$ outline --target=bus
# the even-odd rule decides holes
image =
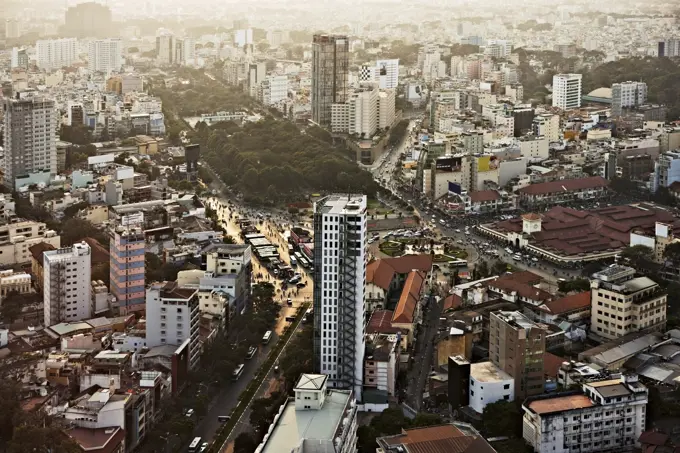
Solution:
[[[232,375],[232,380],[235,381],[239,379],[243,373],[244,368],[244,364],[241,364],[237,366]]]
[[[272,335],[272,331],[267,331],[264,335],[262,339],[262,343],[264,344],[268,344],[270,340]]]
[[[202,439],[201,437],[197,437],[192,440],[188,450],[191,453],[199,452],[198,451],[201,445],[201,441]]]
[[[290,256],[290,265],[292,266],[296,266],[297,264],[297,260],[295,256]]]
[[[295,252],[295,256],[299,264],[304,267],[305,261],[305,260],[301,253],[299,252]]]

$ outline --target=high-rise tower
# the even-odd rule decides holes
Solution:
[[[348,88],[349,53],[349,42],[347,36],[341,35],[314,35],[312,50],[312,90],[311,94],[312,110],[312,121],[325,127],[331,124],[331,104],[336,103],[343,103],[347,100]]]

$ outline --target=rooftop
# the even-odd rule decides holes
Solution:
[[[83,451],[96,451],[99,453],[107,453],[116,451],[116,449],[125,438],[125,431],[119,427],[103,428],[82,428],[76,427],[65,430],[65,433],[75,441],[80,446]]]
[[[263,442],[260,453],[287,453],[296,449],[303,440],[314,440],[318,451],[334,451],[333,442],[338,426],[340,425],[351,400],[351,391],[330,390],[327,395],[322,408],[318,410],[296,410],[294,400],[289,399],[275,424],[270,434]]]
[[[628,205],[605,207],[587,211],[582,211],[561,206],[552,208],[542,215],[541,230],[530,235],[529,245],[560,256],[580,257],[607,252],[616,253],[630,244],[630,233],[634,230],[648,230],[653,231],[657,222],[669,224],[676,233],[680,233],[680,220],[670,212],[651,203],[637,203]],[[485,226],[491,230],[503,234],[523,232],[522,218],[509,219]]]
[[[470,367],[470,376],[479,382],[488,383],[500,382],[513,380],[513,377],[499,368],[492,362],[488,361],[488,362],[473,363]]]
[[[595,406],[595,403],[587,396],[579,394],[574,394],[576,395],[558,396],[549,398],[534,400],[528,403],[527,407],[535,413],[541,415],[586,408]]]
[[[415,314],[425,278],[424,274],[419,271],[411,271],[408,276],[405,283],[399,300],[395,308],[392,320],[393,323],[405,323],[409,324],[413,323]]]
[[[496,451],[471,425],[455,422],[453,424],[433,426],[403,430],[401,434],[376,439],[379,445],[386,451],[403,451],[403,447],[410,453],[492,453]]]
[[[295,387],[295,390],[320,390],[323,388],[328,377],[327,375],[315,374],[302,374],[298,382]]]
[[[320,200],[315,203],[315,212],[319,212],[325,214],[350,215],[355,214],[357,215],[365,212],[367,204],[367,198],[365,195],[355,194],[333,194],[335,195],[330,195]]]
[[[590,291],[586,291],[579,293],[570,295],[551,301],[546,302],[540,308],[554,315],[559,315],[589,308],[591,304],[591,295]]]
[[[395,334],[399,332],[406,333],[400,328],[392,326],[393,311],[387,310],[377,310],[372,313],[366,331],[367,334]]]
[[[478,191],[470,193],[469,196],[473,203],[485,202],[497,200],[501,198],[500,194],[494,190],[486,190],[482,191]]]
[[[160,289],[160,296],[164,298],[175,299],[190,299],[193,295],[197,293],[198,289],[180,288],[177,282],[165,282]]]
[[[540,195],[553,194],[563,192],[568,192],[606,187],[609,185],[609,181],[599,175],[591,177],[576,179],[570,179],[534,184],[521,188],[518,192],[522,194],[533,195]]]
[[[414,270],[419,270],[426,273],[430,271],[432,266],[432,258],[430,254],[408,254],[400,257],[379,259],[372,261],[367,265],[366,272],[366,279],[367,283],[372,283],[385,290],[389,288],[393,278],[397,274],[406,274]]]

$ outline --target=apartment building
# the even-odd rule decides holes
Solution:
[[[522,400],[528,396],[541,394],[544,390],[544,371],[543,356],[547,333],[547,326],[535,323],[519,312],[499,311],[490,313],[489,353],[491,362],[514,379],[514,398]]]
[[[559,141],[560,137],[560,119],[559,115],[547,113],[549,114],[537,114],[532,123],[532,127],[533,135],[546,137],[551,142]]]
[[[647,277],[635,277],[635,268],[619,265],[613,265],[591,276],[591,331],[597,336],[607,340],[617,339],[631,333],[642,331],[664,331],[666,323],[666,309],[667,293],[655,282]]]
[[[379,60],[374,63],[367,63],[361,66],[359,73],[359,82],[376,82],[381,89],[395,89],[398,87],[399,75],[399,59],[388,59],[384,60]]]
[[[520,148],[521,156],[525,157],[530,161],[541,161],[549,159],[549,141],[547,137],[543,136],[538,136],[531,135],[518,138]]]
[[[669,187],[674,183],[680,181],[680,152],[674,151],[670,151],[659,155],[657,162],[654,165],[654,172],[652,176],[652,191],[655,192],[661,187]]]
[[[120,71],[123,65],[123,43],[122,39],[115,38],[107,39],[94,40],[89,43],[88,54],[88,69],[92,72],[101,72],[107,74],[114,72]]]
[[[181,346],[184,342],[189,341],[189,363],[191,369],[197,364],[200,352],[199,327],[200,314],[198,296],[198,290],[193,288],[180,288],[177,282],[153,283],[146,291],[146,343],[149,348],[164,345]]]
[[[643,82],[637,82],[627,81],[629,82],[618,83],[614,83],[611,88],[612,92],[612,104],[611,115],[614,117],[618,117],[622,115],[624,109],[637,107],[646,104],[647,100],[647,84]]]
[[[144,310],[145,300],[145,237],[141,227],[137,226],[126,227],[118,226],[110,230],[110,286],[111,294],[115,297],[120,314],[126,314],[131,312]]]
[[[64,322],[75,322],[90,318],[92,314],[91,287],[91,248],[85,241],[69,247],[44,251],[43,258],[44,326],[50,326]]]
[[[223,307],[210,307],[217,303],[214,298],[216,292],[227,296],[229,306],[230,316],[240,313],[246,308],[251,295],[252,261],[252,250],[249,245],[231,244],[216,244],[204,251],[204,260],[206,272],[199,280],[199,298],[202,312],[223,313],[214,309]]]
[[[60,237],[55,231],[46,229],[45,223],[30,221],[20,221],[18,222],[0,225],[0,265],[9,266],[29,263],[32,259],[31,248],[37,244],[46,243],[50,247],[59,248],[61,244]]]
[[[523,439],[538,453],[571,453],[576,451],[583,452],[614,453],[633,450],[640,447],[638,439],[646,427],[646,411],[648,400],[648,390],[638,379],[636,375],[614,375],[597,380],[593,379],[582,385],[581,391],[532,397],[528,398],[523,405]]]
[[[316,202],[314,206],[314,280],[313,296],[314,306],[314,338],[315,368],[328,375],[330,387],[354,390],[357,400],[361,401],[363,381],[363,370],[365,347],[364,332],[367,223],[367,196],[354,194],[338,194],[328,196]]]
[[[274,105],[288,98],[288,76],[284,75],[282,76],[267,76],[262,82],[259,89],[259,97],[263,103],[268,106]]]
[[[57,173],[57,159],[56,142],[58,119],[54,101],[46,99],[31,92],[20,92],[13,98],[5,98],[3,105],[4,112],[5,140],[3,165],[4,185],[13,190],[17,189],[17,179],[30,173],[44,170],[53,175]]]
[[[36,41],[36,59],[37,65],[40,69],[48,72],[70,66],[77,61],[78,55],[78,41],[74,38],[61,38],[63,39],[41,40]]]
[[[582,74],[555,74],[553,78],[552,107],[557,107],[563,110],[569,110],[578,108],[581,106],[582,84]]]

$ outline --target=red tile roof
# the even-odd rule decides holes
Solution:
[[[553,295],[539,288],[532,286],[538,283],[543,279],[530,272],[525,273],[521,272],[520,273],[506,274],[493,281],[489,281],[487,285],[492,291],[508,293],[512,292],[516,292],[519,297],[535,301],[547,301],[551,300]],[[534,277],[538,278],[537,282]]]
[[[449,296],[444,299],[443,311],[455,310],[461,306],[463,302],[462,297],[456,294],[454,294]]]
[[[653,445],[657,446],[664,445],[669,438],[668,434],[661,432],[657,431],[653,431],[649,430],[651,431],[646,431],[641,434],[638,440],[641,444]]]
[[[396,274],[406,274],[414,270],[418,270],[426,273],[430,272],[432,265],[432,258],[430,254],[409,254],[401,257],[393,258],[386,258],[372,261],[367,265],[366,274],[366,282],[372,283],[381,288],[387,290]]]
[[[100,242],[95,239],[90,237],[87,237],[82,240],[90,246],[92,254],[91,257],[91,262],[93,266],[98,264],[109,263],[110,261],[110,253]]]
[[[607,251],[617,251],[630,244],[630,232],[634,230],[653,234],[655,223],[660,222],[672,225],[675,234],[680,234],[680,219],[676,219],[672,213],[651,203],[637,203],[628,205],[605,207],[589,211],[582,211],[565,207],[555,207],[542,215],[541,231],[531,234],[529,243],[541,249],[563,256],[585,255]],[[523,227],[521,217],[491,224],[490,229],[506,234],[511,232],[520,233]]]
[[[559,370],[563,362],[568,360],[548,352],[544,352],[543,357],[544,369],[544,373],[546,377],[552,378],[556,378]]]
[[[77,427],[63,431],[78,444],[82,451],[90,451],[100,453],[108,453],[116,451],[125,438],[125,432],[121,427],[103,428],[83,428]]]
[[[466,433],[454,425],[441,425],[428,427],[404,430],[402,434],[383,438],[379,440],[390,446],[395,447],[402,444],[409,453],[491,453],[496,451],[478,434]]]
[[[534,184],[521,188],[518,192],[522,194],[533,195],[551,194],[563,192],[569,192],[587,189],[592,189],[606,187],[609,185],[609,181],[601,176],[594,176],[586,178],[561,180],[543,183]]]
[[[375,310],[371,316],[366,331],[367,334],[386,334],[407,333],[403,329],[392,326],[393,311],[387,310]]]
[[[542,309],[554,315],[558,315],[589,308],[591,304],[591,295],[590,291],[583,292],[567,296],[551,301],[545,303],[541,308]]]
[[[40,242],[29,247],[28,249],[32,256],[37,262],[41,267],[43,264],[43,253],[46,251],[55,250],[54,246],[48,243],[44,242]]]
[[[421,292],[425,278],[425,274],[419,271],[413,271],[409,273],[400,297],[393,314],[392,323],[408,324],[412,324],[414,320],[414,316],[416,311]]]
[[[501,198],[499,193],[494,190],[487,190],[483,191],[470,192],[469,196],[473,203],[484,202],[498,200]]]

